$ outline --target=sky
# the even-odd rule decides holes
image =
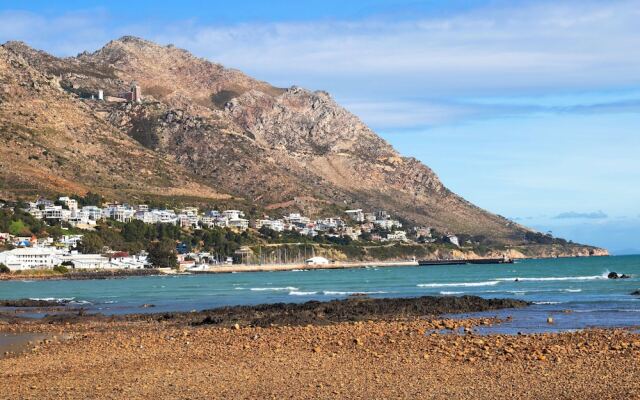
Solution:
[[[172,44],[281,87],[297,85],[316,90],[325,90],[399,150],[428,164],[448,187],[479,206],[536,229],[579,242],[603,246],[615,253],[640,253],[640,35],[640,0],[626,1],[480,1],[338,0],[308,1],[203,1],[183,0],[178,4],[166,1],[22,1],[0,0],[0,42],[17,39],[61,57],[98,49],[108,41],[124,35],[135,35],[164,44]]]

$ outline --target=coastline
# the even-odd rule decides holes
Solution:
[[[322,270],[379,267],[420,267],[417,260],[369,260],[365,261],[336,261],[325,264],[307,264],[303,263],[281,264],[237,264],[213,266],[206,270],[179,271],[167,268],[129,269],[128,270],[116,269],[84,270],[74,271],[65,274],[48,272],[43,274],[38,270],[19,273],[0,274],[0,281],[21,280],[78,280],[101,279],[113,279],[140,276],[151,276],[185,274],[214,274],[256,272],[268,272],[306,270]],[[499,253],[498,256],[516,256],[510,258],[514,260],[570,258],[583,257],[609,257],[608,251],[603,253],[589,254],[544,255],[528,257],[511,253]],[[426,260],[440,261],[447,260],[472,260],[495,259],[495,257],[479,257],[474,255],[474,257],[456,258],[426,258]]]
[[[242,308],[226,309],[230,318],[222,323],[192,323],[206,316],[201,313],[181,313],[177,316],[157,314],[129,318],[85,317],[66,319],[0,321],[0,332],[15,334],[45,334],[46,339],[26,343],[22,352],[0,356],[0,378],[6,398],[72,399],[93,398],[301,398],[428,398],[445,399],[634,398],[640,394],[637,377],[640,372],[640,334],[622,329],[599,329],[551,334],[479,336],[474,330],[481,326],[501,323],[493,319],[448,319],[422,311],[404,315],[396,310],[393,302],[379,300],[391,313],[382,318],[350,311],[346,314],[350,319],[318,323],[318,309],[306,314],[316,322],[308,324],[303,320],[282,320],[253,326],[242,319],[234,324],[233,319]],[[359,304],[371,300],[355,298],[341,302]],[[252,309],[261,314],[260,305]],[[216,311],[224,316],[225,308]]]

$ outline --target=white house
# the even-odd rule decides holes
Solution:
[[[73,199],[69,197],[59,197],[58,201],[63,203],[67,206],[69,210],[77,210],[78,208],[78,204],[77,200]]]
[[[93,221],[97,221],[101,219],[102,217],[102,209],[96,206],[84,206],[81,211],[85,214],[86,214],[88,219]]]
[[[239,219],[244,216],[244,212],[237,210],[226,210],[222,212],[222,214],[226,219],[231,220]]]
[[[261,219],[256,221],[256,228],[260,229],[262,227],[266,227],[273,230],[279,232],[283,232],[281,231],[285,230],[285,226],[282,220]]]
[[[310,265],[326,265],[330,263],[328,259],[323,257],[317,256],[305,260],[305,264]]]
[[[78,269],[102,269],[110,267],[109,259],[99,254],[79,254],[76,252],[72,252],[71,254],[60,256],[60,263],[65,262],[69,262],[73,263],[73,268]]]
[[[60,258],[59,251],[53,248],[37,247],[25,247],[23,248],[18,248],[0,253],[0,262],[6,265],[11,271],[19,270],[23,270],[41,268],[51,268],[60,263]]]
[[[236,218],[234,219],[229,219],[228,222],[228,226],[237,228],[241,230],[245,230],[248,228],[249,224],[249,220],[241,218]]]

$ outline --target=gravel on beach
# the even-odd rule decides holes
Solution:
[[[630,399],[640,397],[640,335],[626,330],[589,330],[569,333],[508,336],[500,335],[480,336],[470,333],[475,325],[496,323],[492,319],[456,320],[408,318],[404,320],[344,322],[320,326],[224,327],[183,325],[154,321],[110,321],[90,320],[72,323],[29,322],[23,326],[0,322],[0,331],[49,331],[55,339],[36,344],[26,353],[0,358],[0,399],[190,399],[239,398],[243,399],[282,398],[308,399],[329,398],[379,399],[394,398],[495,399]],[[431,330],[461,331],[466,328],[467,334],[439,334]]]

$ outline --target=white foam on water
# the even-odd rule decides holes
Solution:
[[[300,296],[305,296],[314,295],[318,293],[319,292],[313,291],[291,291],[290,290],[289,295]]]
[[[462,291],[440,291],[439,293],[442,295],[454,295],[466,293]]]
[[[568,288],[566,289],[562,289],[563,291],[573,293],[581,292],[583,290],[581,289],[572,289]]]
[[[45,298],[29,298],[29,300],[40,301],[48,301],[63,302],[67,301],[67,302],[75,300],[75,297],[64,298],[60,298],[49,297]]]
[[[431,287],[435,288],[440,287],[471,287],[492,286],[498,284],[498,280],[492,280],[494,281],[472,282],[468,282],[446,283],[430,283],[418,284],[415,286],[422,287]]]
[[[69,304],[92,304],[91,302],[84,300],[80,300],[76,301],[74,300],[69,302],[71,303]]]
[[[384,294],[388,292],[384,291],[328,291],[326,290],[322,292],[325,295],[354,295],[358,294],[362,295],[375,294]]]
[[[600,275],[582,276],[549,277],[522,277],[500,278],[496,278],[497,281],[516,281],[516,279],[519,281],[572,281],[595,280],[608,279],[609,270]]]
[[[556,301],[540,301],[536,302],[533,302],[533,304],[540,305],[551,305],[562,304],[562,302]]]
[[[289,286],[287,287],[266,287],[254,288],[250,288],[251,291],[295,291],[299,290],[298,288]]]

